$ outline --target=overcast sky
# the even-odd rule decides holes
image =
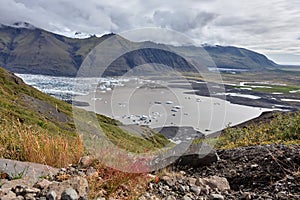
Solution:
[[[91,34],[97,34],[101,35],[109,32],[113,32],[117,33],[137,28],[152,27],[158,27],[171,29],[185,34],[194,40],[199,44],[206,43],[210,44],[231,45],[248,48],[265,54],[272,59],[280,63],[296,64],[300,64],[300,0],[188,0],[75,0],[0,0],[0,23],[7,24],[11,24],[18,21],[25,21],[44,29],[69,36],[78,31]]]

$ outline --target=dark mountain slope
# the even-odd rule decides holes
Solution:
[[[246,49],[229,46],[228,47],[218,46],[207,46],[203,48],[210,54],[210,55],[218,67],[227,68],[248,69],[252,69],[257,70],[262,69],[273,68],[277,66],[277,64],[270,60],[265,56],[252,51]]]
[[[62,76],[75,76],[80,66],[87,55],[92,49],[106,39],[114,35],[114,34],[105,35],[99,38],[94,36],[86,39],[81,39],[69,38],[36,28],[11,27],[2,25],[0,28],[0,65],[11,71],[18,73],[25,73],[40,74]],[[162,51],[159,47],[164,47],[164,49],[176,49],[176,52],[180,52],[196,59],[200,59],[203,64],[201,67],[213,67],[214,65],[210,63],[208,57],[197,53],[202,48],[193,46],[185,47],[176,47],[148,42],[136,43],[131,42],[121,37],[114,37],[120,41],[130,45],[145,46],[144,44],[151,43],[152,49],[140,49],[126,54],[117,59],[111,64],[111,68],[106,71],[106,75],[120,75],[132,68],[147,63],[151,63],[162,64],[173,68],[178,71],[190,72],[194,70],[192,66],[183,58],[173,53],[166,51]],[[211,46],[204,46],[203,48],[213,60],[217,67],[228,68],[234,68],[252,70],[262,70],[275,68],[277,65],[266,57],[264,55],[245,49],[233,47]],[[101,58],[106,60],[106,57]]]

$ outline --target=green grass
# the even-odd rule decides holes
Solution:
[[[247,146],[258,145],[279,143],[290,144],[300,144],[300,111],[294,113],[282,114],[281,113],[275,114],[274,118],[267,122],[262,122],[258,124],[251,124],[247,126],[242,128],[238,127],[230,127],[224,130],[219,138],[216,139],[215,148],[228,149],[243,146]]]
[[[300,111],[292,113],[274,113],[273,118],[268,121],[262,121],[259,123],[251,123],[251,121],[248,125],[241,127],[228,127],[222,131],[220,137],[210,137],[203,139],[195,139],[193,142],[197,144],[198,143],[204,142],[217,149],[229,149],[246,146],[250,146],[272,144],[296,144],[300,145]]]
[[[0,157],[4,157],[9,159],[28,160],[29,158],[26,154],[26,150],[25,145],[21,148],[22,142],[29,138],[36,140],[37,146],[45,143],[39,138],[44,137],[52,141],[65,140],[65,144],[78,139],[78,134],[83,136],[92,137],[96,134],[97,130],[100,126],[107,138],[112,142],[125,150],[136,152],[143,152],[158,149],[169,144],[168,140],[162,136],[155,133],[149,133],[149,137],[143,138],[127,132],[120,128],[121,123],[113,119],[90,112],[77,108],[73,108],[71,105],[45,94],[25,84],[21,80],[0,67],[0,136],[0,146],[7,146],[12,150],[7,153],[0,153]],[[83,141],[87,146],[89,141]],[[54,144],[53,146],[48,148],[56,148]],[[73,152],[73,154],[77,156],[77,152]],[[95,120],[92,124],[88,122]],[[45,151],[52,151],[49,149],[45,149]],[[36,160],[36,162],[41,162],[41,160]]]
[[[0,68],[0,95],[0,122],[5,119],[8,121],[18,120],[23,123],[29,125],[37,125],[41,131],[46,130],[56,134],[65,134],[74,135],[75,127],[71,120],[72,112],[72,107],[64,102],[60,101],[41,92],[32,87],[28,86],[6,71]],[[51,112],[57,108],[60,111],[56,111],[66,116],[69,120],[63,122],[58,120],[53,117],[47,112]],[[36,104],[43,102],[44,108],[38,109]],[[30,99],[26,100],[27,96]],[[43,110],[43,112],[39,111]]]
[[[268,82],[279,83],[289,85],[300,85],[300,79],[299,81],[300,72],[293,72],[277,70],[265,70],[267,71],[253,72],[245,72],[238,74],[221,74],[223,81],[226,82],[239,84],[241,82]]]
[[[289,91],[293,91],[300,90],[300,86],[289,86],[273,85],[267,85],[265,86],[269,86],[272,88],[253,88],[253,91],[261,92],[266,93],[273,93],[275,92],[287,94],[291,92]],[[300,93],[300,91],[299,91],[296,93]]]
[[[283,71],[296,72],[300,72],[300,67],[286,67],[285,68],[281,68],[279,69]]]
[[[157,149],[167,146],[170,142],[165,140],[164,136],[156,135],[150,136],[149,138],[145,139],[141,137],[136,136],[127,132],[116,126],[111,125],[106,123],[100,122],[100,125],[109,140],[116,145],[123,149],[125,149],[132,152],[139,153],[143,153]]]
[[[236,88],[241,88],[248,87],[253,85],[254,86],[266,86],[264,87],[254,87],[253,86],[252,91],[266,93],[280,93],[287,94],[291,92],[289,91],[299,91],[295,93],[300,93],[300,86],[282,85],[273,85],[265,84],[261,85],[255,84],[249,84],[251,85],[239,86],[233,86]]]
[[[14,168],[15,172],[10,174],[12,180],[22,179],[24,176],[25,174],[26,176],[27,171],[29,167],[30,166],[26,167],[23,167],[25,168],[21,171],[19,172],[18,173],[16,169],[16,165],[15,163]]]

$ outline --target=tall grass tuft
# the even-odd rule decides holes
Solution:
[[[0,157],[10,159],[33,162],[50,165],[56,167],[64,167],[69,164],[78,162],[83,153],[83,146],[81,140],[79,136],[75,137],[60,135],[52,135],[46,131],[42,131],[42,129],[35,127],[23,124],[19,122],[12,122],[8,123],[2,121],[0,127]]]

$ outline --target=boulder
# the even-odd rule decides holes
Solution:
[[[4,193],[10,193],[8,192],[20,186],[24,187],[31,188],[33,187],[33,183],[31,182],[27,179],[23,178],[24,179],[18,179],[6,182],[1,186],[1,191]]]
[[[84,156],[80,158],[79,163],[79,167],[84,168],[86,168],[90,166],[92,162],[92,158],[89,156]]]
[[[191,144],[187,151],[183,154],[176,160],[175,165],[180,166],[184,166],[196,168],[209,165],[219,160],[219,158],[216,152],[213,148],[208,145],[204,143],[201,143],[197,144]]]
[[[86,179],[82,177],[78,176],[76,176],[62,182],[54,182],[48,186],[48,191],[53,191],[57,194],[57,198],[60,199],[63,192],[68,188],[73,188],[77,193],[80,199],[87,199],[88,193],[88,183]]]
[[[64,190],[61,195],[61,200],[78,200],[79,198],[79,197],[76,191],[72,188],[68,188]]]
[[[14,160],[4,159],[0,158],[0,171],[3,173],[10,175],[11,177],[19,175],[23,177],[20,178],[25,178],[29,181],[34,182],[36,182],[40,177],[45,176],[57,174],[58,170],[59,169],[55,168],[45,165],[29,162],[23,162]]]
[[[57,199],[57,195],[55,191],[51,190],[46,194],[46,199],[49,200],[56,200]]]
[[[190,142],[182,142],[174,147],[162,152],[162,153],[155,158],[151,161],[151,166],[154,171],[165,167],[168,166],[172,165],[176,167],[183,167],[196,168],[209,165],[219,160],[219,158],[215,150],[207,144],[205,143],[194,144]]]
[[[230,186],[229,183],[226,178],[215,176],[210,176],[212,177],[202,178],[198,178],[197,182],[196,180],[196,185],[199,186],[203,186],[207,185],[212,189],[218,189],[219,191],[223,191],[230,190]]]
[[[11,191],[9,191],[9,192],[2,196],[1,195],[1,200],[8,200],[15,199],[17,197],[15,193]]]
[[[224,196],[220,194],[211,194],[209,198],[211,199],[209,200],[224,200]]]

